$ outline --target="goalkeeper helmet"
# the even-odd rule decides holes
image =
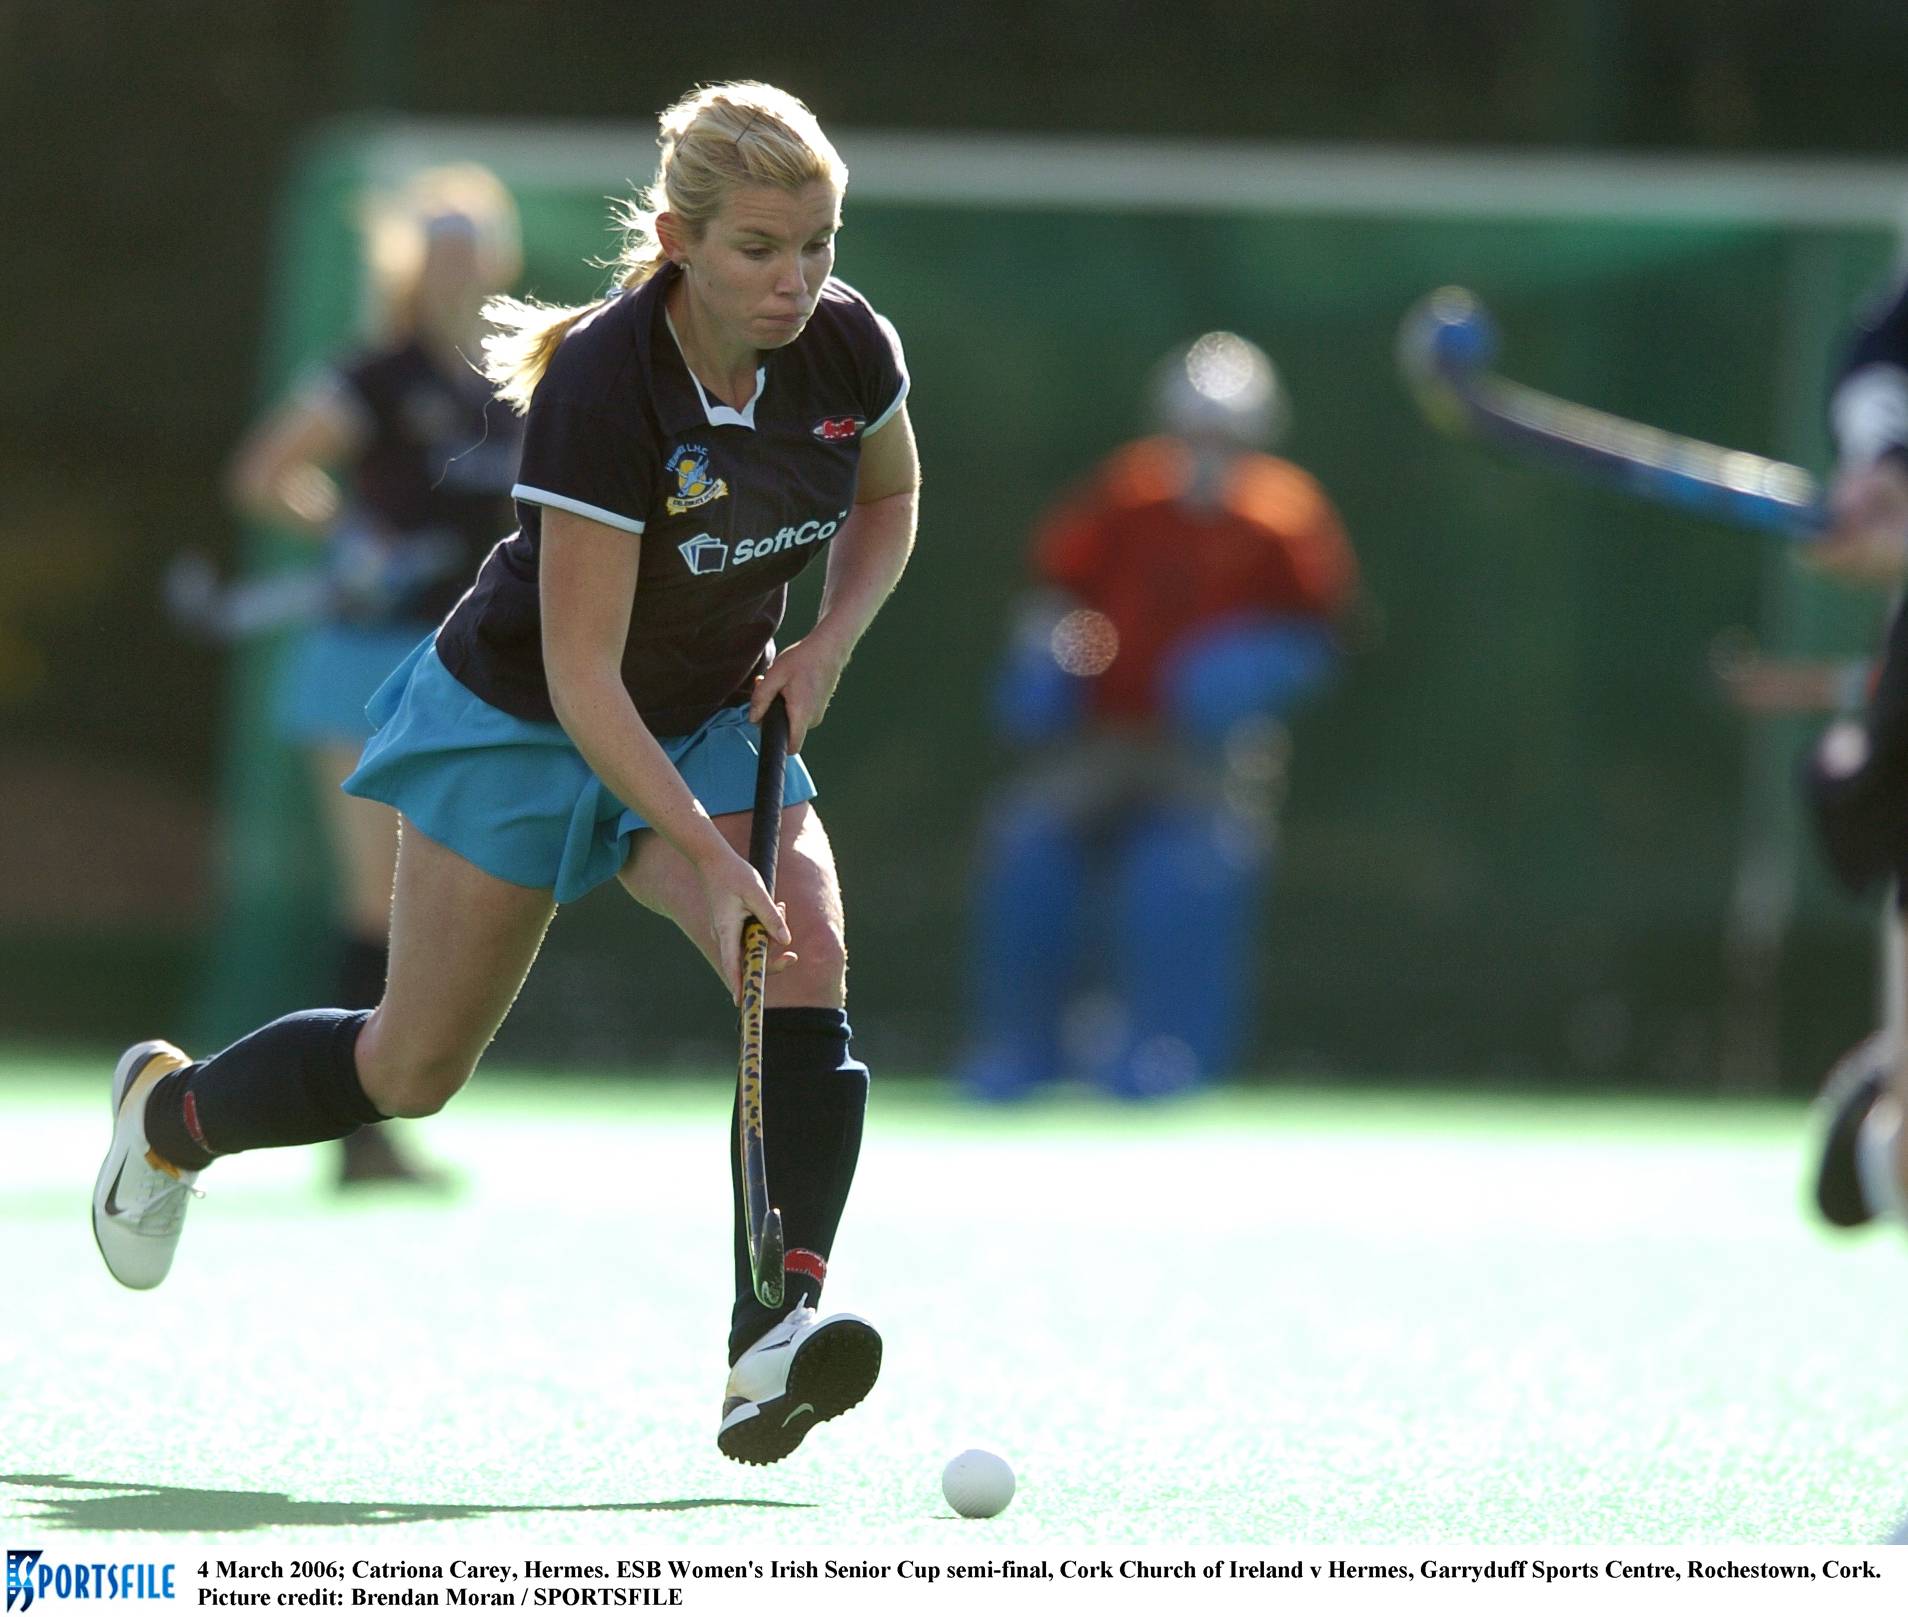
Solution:
[[[1261,348],[1234,333],[1214,330],[1169,354],[1156,369],[1150,395],[1156,428],[1176,437],[1218,438],[1242,448],[1265,449],[1275,444],[1289,428],[1289,405],[1274,366]]]

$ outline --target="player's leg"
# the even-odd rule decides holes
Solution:
[[[1898,901],[1890,904],[1883,931],[1881,999],[1884,1026],[1841,1058],[1828,1074],[1817,1106],[1824,1125],[1814,1188],[1818,1207],[1826,1221],[1841,1228],[1861,1227],[1883,1213],[1908,1219],[1908,1107],[1908,1043],[1904,1036],[1903,1008],[1908,982],[1904,977],[1904,929],[1908,929]]]
[[[1883,1212],[1900,1217],[1908,1207],[1908,1136],[1901,1120],[1908,1114],[1908,1074],[1901,1066],[1908,1053],[1899,1011],[1908,996],[1899,931],[1908,873],[1908,617],[1898,610],[1891,624],[1874,690],[1862,719],[1841,721],[1825,732],[1809,761],[1806,790],[1820,849],[1842,884],[1859,894],[1892,877],[1895,893],[1883,948],[1885,1028],[1842,1061],[1831,1073],[1819,1105],[1824,1124],[1816,1182],[1817,1202],[1826,1220],[1843,1228],[1861,1225]]]
[[[974,1038],[957,1065],[963,1088],[983,1099],[1009,1101],[1060,1075],[1063,1063],[1059,1032],[1060,1017],[1074,989],[1082,948],[1082,912],[1086,899],[1088,859],[1076,806],[1041,782],[1018,790],[991,811],[982,834],[973,886],[970,968],[973,974]]]
[[[1897,1216],[1908,1222],[1908,909],[1903,877],[1898,874],[1885,933],[1883,956],[1883,1028],[1879,1036],[1887,1041],[1893,1055],[1887,1070],[1884,1101],[1889,1113],[1874,1118],[1872,1137],[1864,1142],[1871,1164],[1865,1169],[1864,1180],[1878,1183],[1873,1200],[1890,1206]]]
[[[204,1061],[192,1062],[161,1041],[134,1046],[114,1078],[115,1135],[96,1188],[93,1227],[109,1267],[123,1283],[141,1288],[157,1285],[168,1270],[196,1175],[215,1158],[245,1150],[335,1140],[365,1122],[433,1113],[464,1083],[509,1008],[532,962],[554,908],[550,892],[504,882],[411,828],[402,838],[392,915],[390,982],[378,1010],[311,1010],[278,1019]]]
[[[1131,1040],[1107,1083],[1118,1093],[1137,1098],[1180,1092],[1235,1068],[1243,1046],[1257,942],[1256,916],[1266,857],[1251,827],[1214,805],[1188,801],[1162,804],[1134,820],[1118,857],[1115,933],[1121,992],[1131,1023]]]
[[[845,1008],[846,958],[843,907],[832,849],[813,805],[801,802],[783,813],[776,896],[786,909],[798,959],[768,979],[763,1052],[763,1128],[771,1198],[784,1219],[786,1284],[783,1305],[772,1311],[758,1301],[751,1282],[734,1116],[730,1135],[735,1299],[727,1348],[731,1371],[718,1443],[730,1457],[758,1464],[789,1454],[813,1425],[854,1407],[873,1385],[880,1365],[880,1338],[871,1325],[850,1314],[821,1317],[815,1312],[858,1159],[869,1085],[868,1069],[852,1054]],[[636,901],[672,919],[715,967],[714,944],[700,882],[685,859],[653,832],[637,834],[620,878]],[[714,821],[738,852],[747,852],[750,815],[721,814]]]
[[[309,751],[309,767],[327,838],[335,862],[338,888],[335,908],[340,929],[347,937],[373,943],[382,954],[388,933],[398,845],[398,815],[388,805],[342,792],[341,784],[358,765],[363,746],[356,742],[319,744]],[[381,973],[374,993],[365,1002],[365,1009],[376,1004],[384,986]]]
[[[322,621],[297,636],[282,663],[272,711],[279,738],[299,751],[314,792],[314,804],[330,855],[332,910],[338,933],[334,981],[315,990],[327,1004],[351,1011],[376,1006],[388,974],[387,939],[397,832],[396,814],[388,806],[349,796],[339,790],[374,734],[366,706],[393,670],[405,662],[422,634],[418,625]],[[343,1136],[334,1158],[342,1185],[422,1177],[399,1159],[390,1131],[371,1125]]]
[[[798,958],[767,979],[767,1000],[770,1008],[805,1005],[841,1010],[845,1005],[846,979],[845,921],[832,847],[811,802],[791,804],[783,813],[775,895],[787,912]],[[690,863],[655,832],[637,831],[617,879],[637,902],[675,923],[721,976],[701,883]],[[751,816],[745,812],[714,815],[712,822],[737,851],[747,857]]]
[[[355,1051],[366,1094],[387,1118],[433,1115],[466,1083],[518,995],[556,909],[551,892],[498,879],[407,823],[402,828],[392,907],[389,980],[381,1003],[368,1019]]]
[[[340,937],[333,1003],[345,1009],[370,1009],[382,999],[388,970],[388,933],[398,836],[398,815],[388,805],[342,792],[341,783],[358,765],[363,745],[353,742],[323,742],[309,749],[308,762],[336,871],[336,908]],[[420,1183],[436,1177],[407,1159],[383,1125],[366,1125],[340,1140],[339,1183],[348,1186],[382,1183]]]
[[[791,806],[783,815],[776,897],[785,907],[798,959],[768,978],[764,1027],[764,1130],[775,1204],[783,1211],[787,1272],[785,1303],[778,1313],[761,1307],[749,1282],[746,1242],[738,1231],[736,1249],[737,1302],[730,1343],[731,1360],[782,1314],[818,1300],[833,1240],[858,1156],[869,1081],[867,1068],[852,1056],[845,1008],[846,956],[842,900],[831,845],[811,803]],[[700,882],[685,859],[653,832],[636,836],[620,879],[636,901],[674,921],[716,969],[714,946]],[[746,852],[750,815],[722,814],[714,822],[739,852]]]

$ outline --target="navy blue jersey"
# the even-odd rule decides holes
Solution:
[[[1864,716],[1859,744],[1842,726],[1832,729],[1808,761],[1806,779],[1819,842],[1833,871],[1855,893],[1884,878],[1895,879],[1897,904],[1908,910],[1908,616],[1897,602]],[[1840,367],[1831,401],[1831,418],[1838,457],[1845,467],[1862,467],[1889,456],[1908,465],[1908,283],[1866,313]]]
[[[1886,303],[1879,302],[1865,315],[1843,364],[1838,380],[1843,380],[1855,370],[1867,364],[1882,363],[1908,369],[1908,282],[1896,288]]]
[[[553,506],[641,539],[639,573],[621,673],[640,715],[656,735],[686,734],[720,709],[744,700],[772,657],[790,580],[818,556],[853,507],[862,437],[883,425],[906,398],[908,379],[897,335],[858,292],[831,278],[805,328],[791,344],[764,354],[753,397],[741,412],[708,397],[685,363],[666,314],[665,297],[679,270],[668,264],[649,280],[604,302],[568,331],[532,397],[517,485],[520,530],[488,557],[471,592],[448,618],[437,640],[441,660],[464,685],[490,704],[525,719],[554,719],[542,657],[538,569],[541,511]]]
[[[1831,402],[1831,422],[1839,459],[1846,463],[1867,464],[1887,454],[1908,460],[1908,283],[1901,285],[1885,303],[1878,303],[1863,319],[1838,371]]]
[[[421,629],[436,624],[462,595],[483,558],[513,524],[510,494],[522,440],[521,423],[512,410],[492,397],[486,380],[465,365],[446,372],[419,341],[362,353],[334,368],[339,399],[357,421],[360,448],[342,476],[347,500],[340,527],[363,527],[402,546],[430,547],[436,557],[428,577],[391,606],[392,621],[416,621]]]

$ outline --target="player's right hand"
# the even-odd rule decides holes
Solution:
[[[770,945],[767,970],[773,975],[798,960],[783,906],[772,899],[754,866],[726,846],[695,865],[707,901],[715,957],[734,1004],[740,1005],[742,990],[742,935],[747,918],[753,915],[768,930]]]
[[[1816,541],[1798,551],[1805,563],[1831,577],[1851,585],[1893,589],[1908,577],[1908,470],[1892,457],[1836,476],[1829,496],[1830,526]]]

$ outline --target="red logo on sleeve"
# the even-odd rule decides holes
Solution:
[[[850,416],[822,419],[812,429],[813,435],[824,442],[838,442],[852,440],[860,434],[865,424],[865,418]]]

